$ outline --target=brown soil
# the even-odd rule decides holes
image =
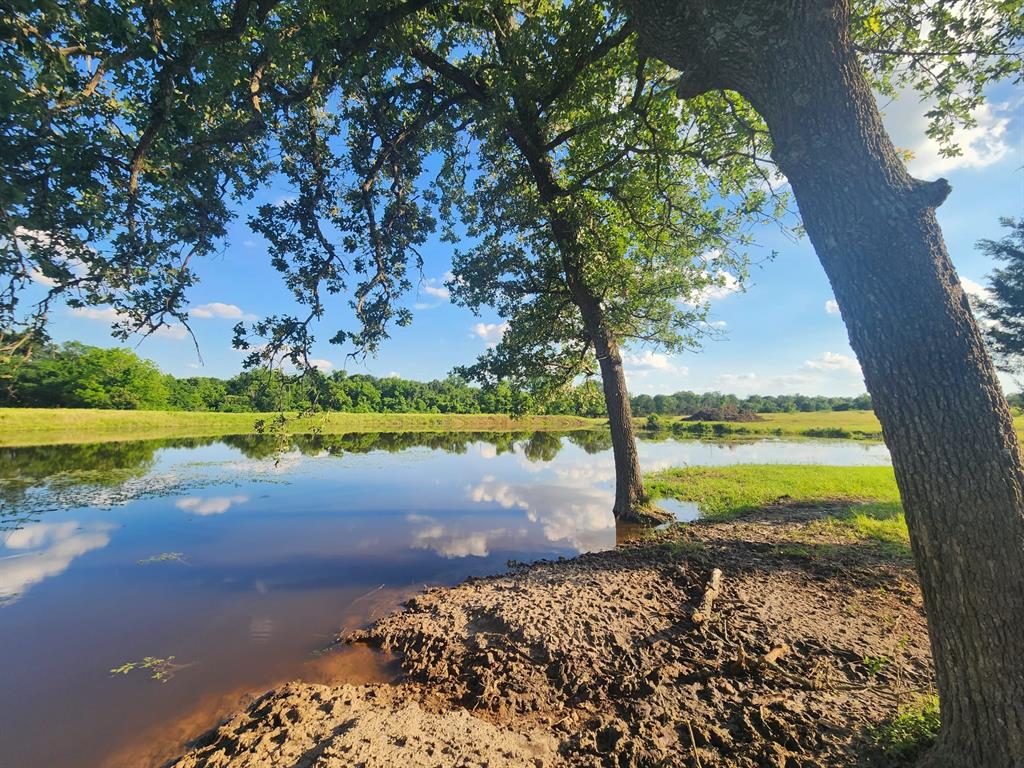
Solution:
[[[925,622],[911,562],[869,543],[836,538],[828,527],[809,525],[826,511],[781,506],[731,523],[702,523],[572,560],[515,566],[510,573],[428,591],[407,602],[407,608],[343,639],[377,646],[399,654],[404,677],[396,686],[333,687],[293,684],[271,692],[192,746],[176,768],[287,766],[693,766],[697,768],[794,768],[868,765],[873,761],[866,732],[931,681]],[[716,568],[721,571],[720,589],[712,601],[708,592]]]

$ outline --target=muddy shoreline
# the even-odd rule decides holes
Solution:
[[[297,766],[687,766],[725,768],[882,765],[870,739],[871,729],[932,684],[925,622],[911,560],[870,541],[851,539],[815,522],[830,510],[784,506],[759,511],[734,521],[690,524],[603,552],[561,561],[512,566],[508,573],[425,591],[366,629],[345,634],[343,643],[368,645],[398,655],[402,673],[396,685],[325,686],[295,683],[276,688],[192,743],[184,755],[168,764],[178,768],[248,768]]]

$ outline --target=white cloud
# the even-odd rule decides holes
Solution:
[[[800,394],[828,394],[853,396],[862,393],[864,387],[861,370],[856,360],[852,356],[827,351],[818,358],[806,361],[795,371],[774,374],[750,371],[720,374],[714,380],[716,388],[724,392],[740,395],[761,394],[765,395]]]
[[[980,313],[977,307],[977,301],[991,301],[995,298],[993,292],[987,287],[969,278],[961,277],[960,281],[963,289],[967,295],[975,315],[976,320],[981,327],[986,328],[994,328],[1000,326],[998,323]]]
[[[92,307],[82,307],[78,308],[71,308],[69,311],[72,315],[86,319],[114,323],[121,320],[124,317],[114,309],[109,307],[102,308]]]
[[[1020,105],[983,103],[974,114],[977,125],[970,128],[959,128],[954,133],[953,142],[961,148],[961,154],[954,157],[941,157],[938,142],[926,135],[928,120],[925,113],[934,107],[934,102],[920,100],[916,92],[907,90],[884,109],[885,123],[897,147],[911,151],[913,157],[907,165],[911,173],[920,178],[931,179],[957,169],[979,169],[998,163],[1011,153],[1008,131],[1013,113]]]
[[[563,482],[550,483],[538,482],[520,485],[505,483],[492,476],[485,476],[479,484],[467,490],[473,502],[497,504],[505,509],[522,509],[531,523],[539,524],[546,539],[553,542],[568,542],[579,551],[590,551],[607,547],[609,529],[614,531],[614,520],[610,512],[615,495],[609,488],[595,487],[589,480],[581,483]],[[609,457],[601,457],[600,461],[606,463],[613,473]],[[587,463],[592,465],[597,457],[588,457]]]
[[[825,302],[825,309],[826,313],[832,315],[836,315],[840,314],[839,305],[834,299],[830,299]]]
[[[18,550],[16,554],[0,557],[0,606],[12,604],[31,586],[46,579],[63,573],[75,559],[90,551],[106,547],[110,540],[108,532],[113,526],[101,523],[84,526],[75,521],[59,523],[39,523],[29,525],[9,533],[4,545],[9,550]]]
[[[623,354],[623,362],[624,366],[634,372],[649,371],[680,372],[686,374],[686,369],[677,367],[668,355],[648,350],[644,350],[638,354],[628,353]]]
[[[814,360],[806,360],[801,369],[813,371],[839,371],[861,375],[861,370],[859,364],[853,357],[837,353],[825,351],[822,356]]]
[[[992,300],[993,296],[992,291],[987,287],[969,278],[961,277],[960,281],[964,291],[971,299],[980,299],[988,301]]]
[[[315,457],[304,456],[299,450],[276,454],[270,457],[262,459],[248,459],[240,461],[225,462],[221,465],[228,471],[248,475],[278,475],[285,474],[295,469],[305,461],[310,460]],[[175,504],[181,509],[189,512],[191,507],[204,500],[193,497],[188,497],[195,500],[182,499],[184,506]],[[227,497],[242,500],[248,501],[248,497]],[[243,503],[241,500],[235,503]]]
[[[471,330],[475,335],[486,342],[488,347],[492,347],[499,343],[509,328],[508,322],[496,323],[485,323],[481,322],[473,325]]]
[[[737,278],[731,273],[720,270],[713,275],[711,284],[691,296],[680,297],[681,302],[692,305],[698,305],[722,299],[741,290],[742,286]]]
[[[725,329],[727,326],[727,322],[723,320],[717,320],[705,323],[708,327],[719,330]]]
[[[638,392],[645,391],[650,395],[652,385],[641,385],[639,380],[644,380],[653,375],[656,379],[659,374],[670,374],[673,378],[687,376],[689,372],[688,367],[676,365],[668,355],[654,352],[650,350],[644,350],[637,354],[627,352],[623,354],[623,363],[628,387]],[[673,389],[674,385],[667,387],[662,383],[654,383],[653,391]]]
[[[48,277],[43,274],[36,268],[32,268],[29,272],[30,279],[37,283],[51,288],[57,286],[58,282],[54,279]]]
[[[444,282],[453,278],[452,274],[448,272],[441,278],[426,278],[420,283],[419,291],[431,300],[418,301],[414,304],[414,308],[418,310],[423,310],[435,308],[450,300],[450,292]]]
[[[33,230],[23,227],[17,227],[14,233],[16,247],[24,254],[29,254],[31,249],[26,245],[33,245],[38,248],[47,248],[51,246],[52,240],[50,233],[42,230]],[[63,265],[75,275],[81,277],[87,274],[87,266],[79,259],[70,255],[72,249],[58,244],[49,256],[58,262],[63,261]],[[29,270],[28,276],[32,280],[41,285],[52,288],[59,284],[56,280],[45,275],[34,265]]]
[[[216,318],[229,319],[240,319],[251,320],[256,319],[254,315],[245,312],[239,307],[233,304],[218,302],[209,303],[190,308],[189,313],[191,317],[202,319],[212,319]]]
[[[229,510],[232,506],[246,503],[250,499],[242,494],[235,496],[218,496],[205,498],[197,497],[185,497],[175,502],[175,507],[181,510],[193,513],[200,516],[205,516],[221,514]]]
[[[330,360],[318,358],[310,358],[308,362],[313,367],[317,369],[324,374],[330,373],[335,368],[334,364]]]
[[[394,379],[400,379],[401,377],[400,373],[396,371],[392,371],[388,373],[387,378]]]
[[[426,283],[425,285],[421,286],[421,290],[428,295],[439,299],[446,300],[450,299],[450,292],[448,288],[443,285],[435,286]]]
[[[104,322],[112,325],[127,320],[127,317],[111,307],[78,307],[69,309],[69,313],[74,316],[89,320]],[[152,335],[158,337],[176,340],[182,340],[188,337],[187,329],[182,325],[177,323],[169,323],[158,328]]]
[[[730,392],[735,391],[736,388],[748,389],[762,382],[760,378],[755,372],[746,372],[744,373],[728,373],[719,375],[715,378],[716,384]]]

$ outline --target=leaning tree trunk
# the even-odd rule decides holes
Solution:
[[[939,743],[925,759],[928,766],[1016,768],[1024,765],[1024,471],[1010,413],[944,244],[934,211],[950,190],[945,180],[928,183],[910,178],[888,137],[849,39],[849,0],[629,0],[644,51],[682,70],[679,95],[688,97],[719,88],[737,91],[754,105],[768,124],[774,144],[773,156],[791,183],[806,229],[830,280],[890,449],[907,519],[927,612],[943,722]]]
[[[565,279],[573,302],[581,313],[585,330],[591,340],[600,368],[604,397],[609,420],[615,467],[616,490],[613,513],[617,523],[644,523],[662,519],[663,515],[651,505],[644,487],[640,467],[630,401],[621,355],[616,339],[607,327],[600,299],[587,285],[583,277],[584,264],[577,251],[579,232],[574,223],[554,207],[549,206],[549,222],[553,236],[561,255]]]
[[[607,326],[600,298],[587,284],[584,278],[585,264],[580,248],[580,226],[559,200],[561,191],[549,156],[543,148],[546,143],[541,134],[536,114],[523,108],[520,121],[511,121],[507,127],[511,139],[527,160],[541,201],[547,212],[550,231],[561,258],[564,277],[572,300],[578,309],[600,365],[603,389],[611,433],[615,466],[616,490],[613,513],[617,523],[652,522],[667,517],[651,505],[645,490],[640,468],[630,402],[621,356],[616,339]]]
[[[613,512],[616,522],[644,522],[655,517],[644,487],[640,467],[630,402],[621,355],[616,341],[607,332],[603,325],[597,300],[589,296],[578,304],[587,329],[591,337],[600,367],[604,395],[611,434],[615,468],[616,488]]]

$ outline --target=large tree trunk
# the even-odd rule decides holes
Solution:
[[[749,100],[766,120],[774,143],[774,158],[791,183],[806,229],[832,284],[892,456],[909,528],[927,611],[943,724],[939,743],[926,758],[927,765],[963,768],[1019,768],[1024,765],[1024,471],[1010,413],[946,249],[933,211],[950,191],[945,180],[929,183],[911,179],[884,130],[874,99],[850,44],[847,0],[629,0],[645,51],[682,70],[680,93],[684,98],[713,89],[733,89]]]

